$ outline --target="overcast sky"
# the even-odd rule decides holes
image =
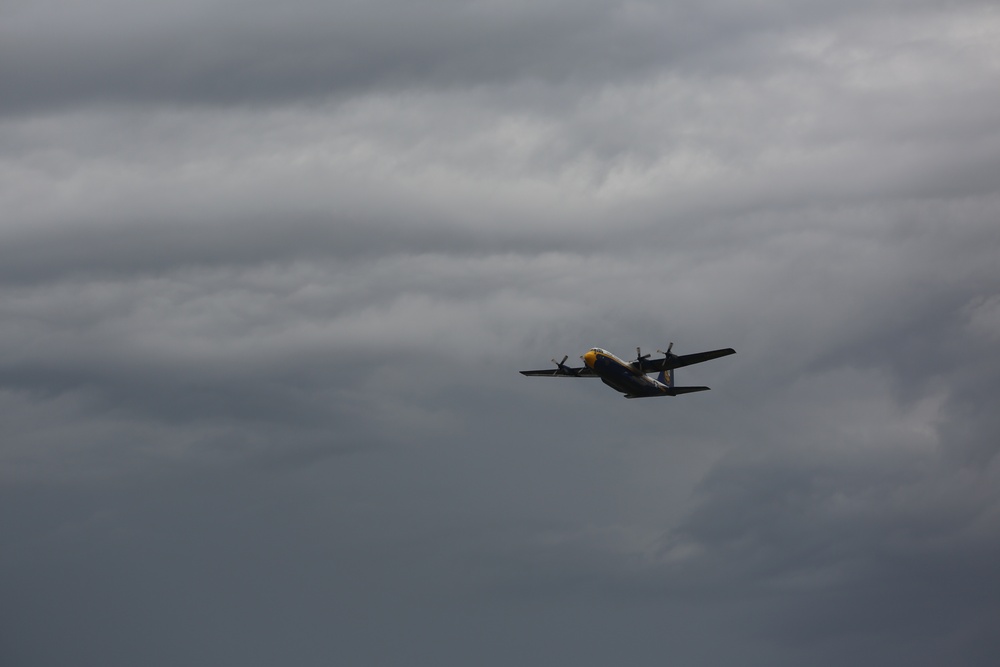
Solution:
[[[0,663],[15,666],[512,665],[997,665],[1000,649],[1000,11],[995,2],[430,0],[240,1],[4,0],[0,19]],[[711,393],[630,402],[600,383],[523,377],[516,373],[598,345],[626,357],[673,343],[678,354],[732,346],[738,355],[678,371],[679,384],[710,384]]]

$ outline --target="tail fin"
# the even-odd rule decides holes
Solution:
[[[660,372],[657,378],[659,382],[665,385],[668,389],[666,393],[669,395],[674,396],[690,393],[705,391],[709,390],[709,387],[703,386],[680,387],[676,387],[674,383],[674,375],[672,370],[665,370]]]

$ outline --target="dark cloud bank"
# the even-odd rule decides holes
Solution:
[[[1000,418],[1000,265],[999,14],[990,3],[525,3],[174,4],[146,12],[115,1],[89,6],[8,2],[0,16],[0,367],[0,661],[13,665],[518,664],[995,665],[1000,614]],[[598,383],[525,380],[515,372],[598,344],[624,354],[673,342],[682,352],[733,345],[738,355],[681,372],[713,392],[665,401],[625,401]]]

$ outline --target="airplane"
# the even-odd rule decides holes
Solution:
[[[671,353],[673,345],[672,341],[665,352],[657,350],[658,354],[664,354],[664,359],[650,360],[650,354],[643,355],[640,348],[636,347],[636,359],[629,363],[601,348],[593,348],[580,357],[585,363],[584,367],[574,368],[566,366],[567,354],[561,362],[551,359],[557,368],[549,369],[519,371],[525,376],[554,377],[597,378],[629,399],[647,397],[673,396],[710,390],[708,386],[675,386],[673,370],[679,368],[734,354],[735,349],[727,348],[679,356]],[[647,374],[659,372],[655,379]]]

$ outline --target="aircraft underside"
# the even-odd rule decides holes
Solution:
[[[611,381],[601,376],[602,382],[613,389],[625,395],[625,398],[653,397],[660,396],[669,395],[665,388],[663,389],[646,386],[641,386],[637,384],[626,386],[625,383]]]
[[[628,398],[651,397],[668,395],[668,387],[664,386],[645,375],[637,375],[626,367],[608,361],[604,364],[599,363],[595,365],[594,369],[598,374],[603,383],[615,390],[623,394]]]

